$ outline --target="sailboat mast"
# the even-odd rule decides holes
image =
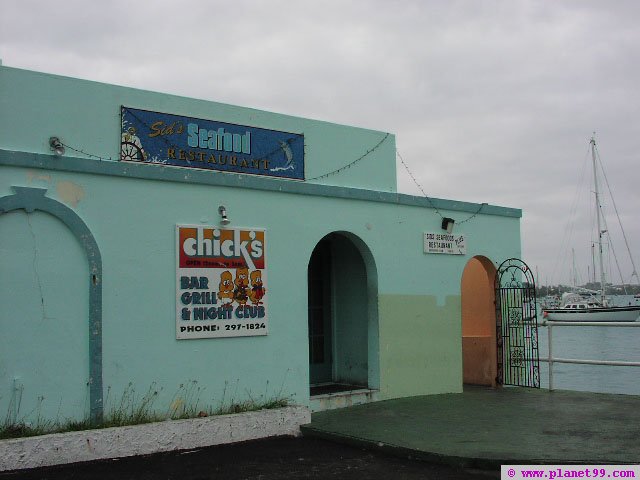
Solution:
[[[599,190],[597,174],[597,169],[595,147],[595,135],[591,139],[592,161],[593,165],[594,185],[594,189],[596,208],[596,212],[598,235],[598,255],[600,272],[601,294],[601,300],[603,305],[605,305],[605,299],[606,295],[605,288],[606,283],[603,259],[603,251],[602,238],[604,231],[602,230],[601,209],[599,194]]]
[[[595,246],[593,242],[592,241],[591,248],[592,274],[593,276],[589,278],[593,280],[589,280],[594,284],[596,283],[596,277],[595,256]]]

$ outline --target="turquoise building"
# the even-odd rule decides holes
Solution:
[[[0,412],[15,420],[99,417],[128,395],[139,399],[153,391],[154,405],[160,412],[191,401],[203,406],[279,397],[315,410],[362,402],[463,390],[463,356],[486,362],[478,383],[491,383],[495,359],[495,330],[473,326],[491,318],[491,293],[496,266],[509,257],[520,257],[520,209],[397,194],[395,138],[393,134],[228,105],[0,66],[0,366]]]

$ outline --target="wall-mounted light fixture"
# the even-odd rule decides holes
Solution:
[[[65,150],[64,146],[58,137],[50,137],[49,142],[50,147],[52,151],[54,151],[56,155],[60,156],[64,154]]]
[[[454,219],[447,217],[443,217],[441,227],[442,229],[447,231],[447,233],[452,233],[453,228],[455,221]]]
[[[227,216],[226,206],[220,205],[218,209],[218,211],[221,217],[221,219],[220,223],[223,225],[227,225],[231,222],[230,221]]]

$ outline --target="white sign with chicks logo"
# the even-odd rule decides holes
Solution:
[[[189,339],[268,335],[267,285],[265,229],[254,229],[222,228],[214,226],[192,225],[176,225],[177,256],[176,262],[176,339]]]

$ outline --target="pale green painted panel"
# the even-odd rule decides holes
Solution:
[[[438,306],[435,297],[426,295],[379,295],[381,394],[384,399],[398,397],[462,391],[462,370],[460,296],[448,296],[445,306]]]

